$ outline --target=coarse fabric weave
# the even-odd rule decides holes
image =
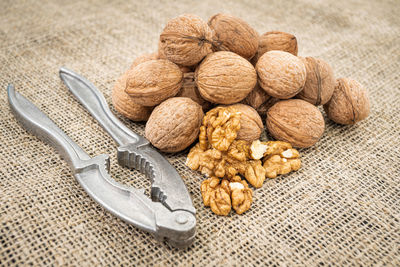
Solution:
[[[400,5],[398,1],[329,0],[325,1],[203,1],[20,1],[2,0],[0,4],[0,159],[0,265],[112,266],[121,265],[187,266],[250,265],[305,266],[328,265],[344,266],[400,265]],[[202,204],[200,184],[204,178],[184,165],[187,152],[166,155],[182,176],[191,194],[197,213],[197,236],[192,246],[184,250],[172,249],[167,243],[159,243],[150,235],[118,219],[104,210],[89,197],[73,177],[70,168],[55,150],[24,130],[10,112],[5,88],[11,81],[17,90],[40,108],[92,157],[105,152],[111,156],[111,175],[119,182],[137,187],[149,188],[150,182],[137,172],[117,166],[115,143],[69,92],[58,76],[59,66],[65,66],[83,75],[97,86],[111,106],[111,90],[115,81],[130,65],[137,55],[156,51],[160,32],[169,19],[184,13],[194,13],[206,20],[217,12],[229,13],[244,19],[260,33],[277,30],[293,33],[298,39],[299,55],[320,57],[331,64],[337,77],[350,77],[359,81],[370,92],[371,112],[367,119],[353,126],[341,126],[326,119],[326,130],[321,140],[311,148],[301,150],[302,168],[297,172],[266,181],[262,188],[254,190],[254,201],[250,210],[242,215],[217,216]],[[140,134],[144,134],[144,123],[134,123],[119,116],[124,123]]]

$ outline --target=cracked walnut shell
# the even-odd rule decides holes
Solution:
[[[275,139],[285,141],[290,143],[295,147],[305,148],[314,145],[321,137],[324,131],[325,125],[323,117],[321,113],[317,107],[301,99],[291,99],[289,100],[280,101],[270,108],[267,114],[266,124],[269,132]]]
[[[213,16],[209,19],[208,24],[214,32],[213,45],[216,51],[230,51],[235,53],[241,56],[246,59],[250,59],[254,56],[257,51],[258,45],[258,33],[247,23],[241,19],[231,15],[219,13]]]
[[[163,102],[153,110],[148,121],[147,121],[145,129],[145,136],[153,145],[162,151],[167,152],[177,152],[186,148],[196,140],[198,136],[201,123],[204,115],[201,106],[189,98],[181,97],[174,97]]]
[[[120,77],[118,78],[113,88],[112,93],[112,102],[115,109],[124,116],[131,120],[136,121],[146,121],[149,117],[153,108],[151,107],[147,107],[136,104],[129,95],[125,92],[125,88],[126,82],[128,76],[126,72]]]
[[[167,23],[160,36],[159,54],[163,55],[168,59],[177,64],[185,66],[193,66],[199,62],[208,54],[212,52],[212,31],[207,24],[198,16],[190,14],[185,14],[172,19]]]
[[[299,58],[289,53],[282,51],[269,51],[260,57],[256,65],[256,68],[258,76],[258,81],[260,85],[270,96],[282,99],[288,99],[299,93],[302,89],[306,80],[306,69],[303,61]]]
[[[302,58],[302,59],[305,64],[307,73],[306,80],[303,90],[301,90],[297,97],[306,101],[314,105],[322,105],[329,101],[333,93],[336,81],[333,74],[333,71],[329,64],[322,60],[317,58],[310,57]]]
[[[226,104],[231,104],[239,102],[245,98],[253,89],[257,81],[257,74],[252,64],[242,57],[234,53],[226,51],[220,51],[211,54],[206,57],[197,68],[195,74],[195,80],[198,87],[199,91],[203,98],[213,103]]]
[[[179,91],[183,82],[183,74],[177,65],[167,60],[161,59],[159,60],[151,60],[144,62],[129,70],[125,91],[132,99],[136,104],[146,106],[154,106],[159,104],[168,98],[176,95]]]
[[[347,78],[338,79],[335,87],[334,92],[329,102],[324,105],[324,109],[330,119],[337,123],[341,124],[350,125],[355,123],[364,119],[368,116],[370,109],[370,103],[367,91],[364,89],[360,83],[354,80]]]
[[[251,142],[251,141],[259,139],[264,128],[264,126],[261,118],[255,109],[247,105],[239,103],[229,106],[240,112],[240,128],[237,134],[237,140],[243,140]]]

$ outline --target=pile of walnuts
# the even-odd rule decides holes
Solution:
[[[260,35],[248,24],[239,18],[225,14],[216,14],[206,22],[196,15],[187,14],[170,19],[160,35],[157,52],[143,55],[135,59],[129,69],[117,80],[112,93],[112,101],[116,110],[133,121],[147,121],[145,129],[146,138],[157,148],[165,152],[178,152],[187,148],[200,136],[199,149],[202,136],[201,128],[205,111],[223,106],[231,106],[241,114],[236,121],[240,126],[234,139],[250,142],[258,140],[264,128],[264,120],[268,133],[275,139],[287,142],[295,147],[304,148],[314,145],[322,136],[325,128],[324,119],[318,106],[322,104],[329,119],[341,124],[353,124],[367,117],[370,105],[366,90],[356,81],[349,78],[336,79],[329,64],[321,59],[313,57],[298,57],[297,38],[292,34],[276,31],[267,32]],[[227,140],[215,140],[222,149],[230,139],[229,129],[220,129]],[[209,182],[213,185],[222,187],[221,183]]]

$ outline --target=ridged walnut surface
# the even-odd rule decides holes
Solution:
[[[187,97],[191,99],[202,106],[204,112],[211,108],[212,104],[204,99],[200,94],[194,79],[194,72],[190,72],[188,73],[184,73],[184,78],[182,87],[176,96],[179,97]]]
[[[270,51],[261,56],[256,65],[256,68],[258,76],[258,80],[261,87],[271,96],[282,99],[287,99],[292,97],[299,93],[305,84],[306,76],[306,69],[304,64],[301,59],[289,53],[281,51],[277,51]]]
[[[144,62],[129,70],[128,73],[128,77],[125,92],[132,97],[132,101],[139,105],[148,106],[154,106],[159,104],[167,98],[175,96],[181,88],[183,81],[183,74],[177,65],[167,60],[162,59],[158,60],[152,60]]]
[[[325,125],[323,116],[317,107],[301,99],[292,99],[281,101],[277,103],[268,110],[266,122],[268,131],[275,139],[288,142],[292,144],[295,147],[305,148],[314,145],[321,137],[324,131]]]
[[[360,83],[354,80],[347,78],[338,78],[333,94],[329,102],[325,106],[324,104],[324,109],[330,119],[340,124],[353,124],[364,119],[369,115],[370,109],[370,103],[367,91],[364,89]]]
[[[132,99],[125,91],[126,81],[128,76],[127,72],[120,76],[116,81],[112,91],[112,102],[115,109],[124,116],[134,121],[146,121],[149,117],[152,111],[152,107],[147,107],[135,104]]]
[[[272,98],[259,86],[258,82],[254,88],[241,103],[248,105],[256,109],[257,109],[265,102],[270,98]]]
[[[257,51],[258,45],[258,34],[248,23],[237,17],[231,15],[219,13],[213,16],[209,19],[208,24],[213,31],[214,29],[214,35],[213,44],[216,50],[224,50],[233,52],[247,59],[251,59]]]
[[[240,128],[237,134],[237,139],[241,140],[252,141],[259,139],[264,128],[262,120],[260,116],[255,109],[250,106],[243,104],[238,103],[230,106],[234,108],[240,113]]]
[[[205,58],[196,70],[195,74],[195,78],[199,91],[203,98],[213,103],[226,104],[236,103],[244,99],[251,91],[254,87],[257,81],[257,76],[254,67],[245,59],[234,53],[226,51],[220,51],[209,55]]]
[[[333,71],[328,63],[321,59],[310,57],[302,58],[302,59],[306,67],[307,74],[305,83],[304,87],[297,96],[298,97],[312,104],[317,105],[322,105],[329,101],[333,93],[336,81],[334,77]]]
[[[165,57],[175,63],[185,66],[191,66],[196,64],[202,60],[206,55],[212,52],[212,46],[211,42],[212,38],[212,31],[206,23],[199,16],[190,14],[182,15],[170,20],[165,27],[160,36],[160,49]]]
[[[271,31],[263,34],[259,36],[258,43],[258,49],[256,54],[252,60],[253,63],[255,64],[261,56],[265,53],[269,51],[276,50],[284,51],[292,54],[297,56],[298,50],[297,40],[295,36],[289,33],[277,31]]]
[[[159,59],[158,57],[158,53],[156,52],[152,53],[149,53],[143,54],[137,57],[132,63],[130,67],[130,69],[132,69],[142,63],[150,60],[154,60]]]
[[[146,138],[156,147],[162,151],[167,152],[177,152],[186,148],[197,139],[204,114],[201,106],[189,98],[183,97],[174,97],[165,101],[155,108],[146,124],[145,133]]]

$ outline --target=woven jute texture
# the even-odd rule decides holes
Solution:
[[[4,1],[0,2],[0,190],[0,265],[65,265],[84,266],[113,265],[197,266],[234,265],[239,266],[262,265],[296,266],[335,265],[339,266],[400,265],[400,33],[400,5],[398,1],[351,1],[347,0],[309,1],[185,1],[152,2],[144,1]],[[111,176],[119,182],[133,186],[149,188],[150,182],[137,172],[119,167],[116,160],[116,144],[68,91],[57,75],[59,67],[65,66],[83,75],[97,86],[111,106],[111,90],[115,81],[130,65],[136,56],[156,50],[159,34],[168,19],[183,13],[194,13],[206,20],[216,12],[225,12],[243,18],[260,33],[276,29],[292,33],[298,38],[299,55],[320,57],[331,64],[337,77],[351,77],[359,81],[370,92],[371,112],[368,118],[354,126],[341,126],[326,119],[326,130],[321,140],[313,147],[301,150],[303,166],[298,172],[266,181],[261,189],[254,190],[254,201],[250,210],[243,215],[217,216],[202,204],[200,186],[203,177],[187,168],[184,163],[187,152],[166,156],[183,177],[197,210],[197,236],[192,246],[184,250],[172,249],[167,243],[159,243],[150,235],[116,218],[104,210],[89,197],[73,177],[70,168],[55,150],[24,130],[10,112],[5,87],[12,81],[17,90],[40,108],[91,156],[106,153],[111,155]],[[145,123],[133,123],[119,116],[133,130],[143,134]]]

